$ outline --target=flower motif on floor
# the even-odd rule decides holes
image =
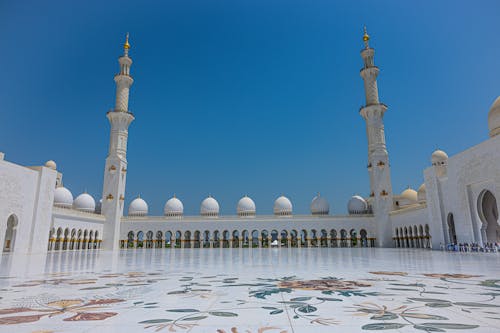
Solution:
[[[463,279],[467,279],[475,277],[479,277],[482,275],[459,274],[461,273],[450,274],[448,273],[439,274],[441,273],[430,273],[426,274],[424,273],[423,275],[428,277],[439,278],[446,279],[444,278]]]
[[[330,291],[339,291],[352,290],[357,289],[363,287],[370,287],[372,285],[364,282],[335,279],[322,279],[320,280],[303,280],[285,281],[281,281],[277,284],[279,288],[286,288],[302,290]]]

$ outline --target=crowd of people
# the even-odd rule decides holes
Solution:
[[[453,244],[455,243],[446,244],[440,243],[440,249],[443,250],[459,252],[493,252],[495,253],[500,252],[500,246],[497,242],[493,243],[489,242],[483,245],[476,243],[463,243]]]

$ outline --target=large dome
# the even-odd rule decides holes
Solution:
[[[67,188],[63,187],[57,187],[54,192],[54,206],[66,208],[71,208],[73,204],[73,196],[72,194]]]
[[[419,203],[422,203],[426,201],[426,186],[424,182],[419,188],[417,192],[417,199]]]
[[[443,165],[447,164],[448,156],[444,151],[438,149],[432,153],[431,160],[433,166],[436,166]]]
[[[330,209],[328,201],[318,193],[318,195],[314,197],[310,205],[311,214],[314,215],[328,215],[329,213],[329,209]]]
[[[131,202],[129,206],[128,213],[129,216],[146,216],[148,213],[148,206],[146,202],[139,196]]]
[[[291,201],[286,197],[282,195],[275,200],[274,205],[274,214],[277,215],[291,215],[292,213],[292,209],[293,207]]]
[[[403,191],[400,195],[399,202],[399,206],[405,206],[414,204],[418,203],[418,192],[413,189],[409,187],[407,189]]]
[[[351,197],[351,198],[348,202],[348,210],[349,214],[366,214],[368,210],[368,205],[365,199],[358,195],[355,195]]]
[[[203,216],[218,216],[219,212],[219,205],[218,203],[213,197],[209,196],[202,201],[200,209],[200,214]]]
[[[182,216],[183,214],[183,203],[174,195],[173,197],[168,200],[165,204],[164,209],[164,215],[167,216]]]
[[[488,114],[488,123],[489,133],[490,137],[500,134],[500,95],[494,102],[492,105]]]
[[[237,214],[240,216],[252,216],[256,214],[256,206],[253,200],[249,197],[245,195],[245,196],[240,199],[237,205]]]
[[[95,210],[95,202],[94,198],[87,193],[86,192],[81,194],[73,201],[73,208],[80,211],[88,212],[93,213]]]

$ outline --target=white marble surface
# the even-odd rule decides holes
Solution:
[[[355,248],[329,249],[283,249],[160,249],[126,250],[119,252],[92,251],[86,252],[62,252],[45,255],[2,255],[0,269],[0,332],[178,332],[250,333],[263,332],[357,332],[384,329],[391,332],[500,332],[500,253],[449,253],[421,250]]]

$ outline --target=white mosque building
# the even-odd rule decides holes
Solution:
[[[378,68],[374,63],[374,49],[369,46],[369,37],[365,30],[361,55],[364,64],[360,72],[364,83],[366,105],[360,109],[360,115],[365,120],[368,142],[368,155],[367,168],[370,180],[370,195],[366,198],[356,195],[347,202],[348,216],[330,215],[328,200],[319,194],[311,200],[310,215],[294,215],[292,201],[285,196],[278,197],[274,204],[274,215],[259,215],[254,201],[246,195],[240,199],[234,216],[220,216],[217,199],[210,196],[201,201],[199,216],[183,216],[183,202],[174,196],[166,201],[163,216],[150,216],[148,204],[140,197],[132,200],[124,216],[126,190],[128,128],[135,116],[128,111],[129,92],[132,82],[128,37],[124,45],[124,53],[118,60],[121,70],[114,78],[116,85],[116,106],[107,115],[111,125],[109,151],[105,162],[102,198],[96,199],[84,192],[75,197],[69,189],[63,186],[62,177],[54,161],[49,161],[43,166],[22,166],[7,161],[0,152],[0,240],[3,252],[39,253],[48,251],[135,248],[194,248],[311,247],[370,247],[439,248],[440,243],[474,242],[481,244],[498,242],[500,238],[497,199],[500,195],[500,97],[495,100],[488,114],[489,139],[451,157],[439,149],[431,154],[429,167],[423,171],[424,183],[416,190],[409,188],[398,194],[392,192],[389,156],[386,148],[383,118],[388,107],[379,101],[377,84]]]

